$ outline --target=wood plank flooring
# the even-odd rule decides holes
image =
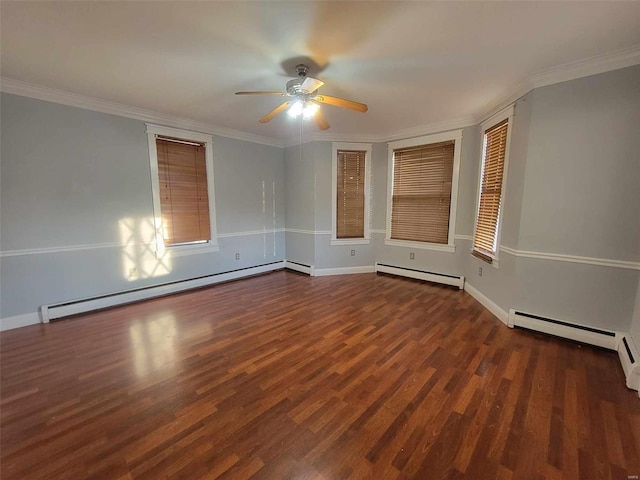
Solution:
[[[621,479],[640,474],[640,399],[627,389],[616,354],[506,327],[464,291],[411,280],[372,274],[312,278],[285,270],[267,275],[0,334],[1,386],[1,479],[215,479],[441,479]]]

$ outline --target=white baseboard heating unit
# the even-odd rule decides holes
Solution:
[[[285,261],[279,261],[266,264],[223,272],[190,279],[182,280],[103,295],[94,297],[75,300],[61,303],[41,306],[41,316],[43,324],[52,320],[74,315],[149,299],[193,289],[277,270],[284,269]]]
[[[285,268],[307,274],[314,277],[314,266],[288,260],[285,260]]]
[[[631,389],[638,390],[639,395],[640,397],[640,356],[630,335],[624,334],[618,346],[618,353],[626,378],[626,386]]]
[[[375,263],[375,272],[385,273],[417,279],[437,283],[454,286],[455,286],[462,290],[464,286],[464,276],[460,276],[438,273],[403,267],[394,266],[380,263]]]
[[[567,322],[511,309],[509,315],[508,326],[522,328],[538,332],[546,333],[551,335],[605,348],[616,351],[621,340],[621,335],[616,332]]]

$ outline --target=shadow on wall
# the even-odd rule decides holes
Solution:
[[[171,273],[171,260],[168,253],[163,249],[159,249],[160,255],[156,256],[155,247],[156,235],[153,218],[126,218],[119,221],[120,236],[123,247],[122,265],[124,278],[130,281],[163,276]],[[161,234],[156,238],[162,238]]]

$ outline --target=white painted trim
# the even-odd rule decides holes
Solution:
[[[509,316],[507,312],[477,289],[467,282],[465,282],[464,289],[466,291],[501,321],[506,325],[508,325],[508,320]]]
[[[301,229],[289,228],[285,228],[285,232],[292,233],[304,234],[311,235],[315,235],[317,231],[311,230]]]
[[[285,228],[277,228],[275,229],[269,229],[249,231],[245,231],[226,233],[223,234],[219,233],[217,238],[227,238],[245,236],[254,236],[266,234],[269,234],[285,232]]]
[[[286,232],[303,234],[314,235],[331,235],[331,231],[329,230],[307,230],[303,229],[285,228]]]
[[[515,309],[509,309],[508,326],[512,328],[518,326],[532,330],[564,338],[613,350],[617,350],[618,343],[621,339],[620,333],[601,328],[578,324],[562,320],[562,322],[574,325],[579,328],[573,328],[572,326],[556,324],[533,318],[517,314]],[[579,327],[586,327],[593,328],[615,334],[613,336],[608,336],[580,329]]]
[[[311,266],[301,265],[300,264],[285,260],[285,268],[289,269],[310,275],[310,276],[314,276],[314,267],[312,264]]]
[[[39,254],[43,254],[67,252],[108,248],[120,248],[129,247],[133,245],[138,246],[145,246],[154,245],[156,242],[130,242],[128,243],[114,242],[107,243],[85,244],[54,247],[47,247],[30,249],[14,250],[9,250],[0,252],[0,258],[5,257]],[[260,235],[284,232],[285,228],[270,229],[250,231],[234,232],[218,234],[218,238],[223,238]]]
[[[436,251],[452,253],[455,252],[456,247],[455,244],[448,245],[442,244],[430,243],[411,241],[392,239],[385,238],[384,245],[392,246],[408,248],[429,250]]]
[[[370,223],[371,181],[372,173],[371,169],[372,143],[348,143],[332,142],[332,149],[332,216],[331,245],[368,244],[370,237]],[[363,221],[364,227],[364,237],[359,239],[337,239],[337,155],[338,150],[363,151],[365,152],[364,212],[364,217]],[[355,240],[359,241],[356,244]]]
[[[609,267],[636,270],[640,270],[640,262],[627,261],[610,259],[604,259],[592,257],[575,256],[542,252],[526,251],[518,250],[502,245],[500,247],[503,252],[516,257],[527,258],[575,263],[585,264],[604,267]]]
[[[22,327],[41,323],[41,319],[38,312],[32,312],[30,313],[22,314],[9,317],[1,318],[0,321],[0,331],[3,331]]]
[[[357,245],[370,245],[370,238],[351,238],[349,239],[331,239],[330,244],[333,246]]]
[[[507,135],[507,142],[506,142],[501,195],[500,202],[500,206],[496,228],[496,250],[493,254],[489,254],[483,251],[482,253],[489,256],[493,260],[491,264],[493,268],[498,268],[499,262],[500,242],[502,229],[502,218],[505,210],[506,188],[507,182],[511,140],[513,129],[513,120],[515,112],[515,105],[513,104],[504,108],[490,117],[481,124],[482,139],[480,157],[480,169],[477,182],[476,209],[474,223],[474,229],[472,239],[475,238],[478,220],[482,185],[482,179],[484,172],[484,161],[486,137],[486,131],[504,120],[508,120]],[[472,243],[472,250],[476,247]]]
[[[202,132],[234,139],[276,147],[283,147],[283,142],[278,139],[249,133],[237,130],[205,123],[181,117],[153,111],[65,91],[28,83],[6,77],[0,77],[0,90],[3,92],[93,111],[130,118],[156,124],[161,124],[192,131]]]
[[[454,235],[454,239],[457,240],[461,240],[472,241],[473,239],[474,238],[470,235]]]
[[[442,142],[453,140],[462,140],[462,130],[460,129],[459,129],[441,133],[428,135],[390,142],[388,142],[388,146],[389,150],[399,149],[403,148]]]
[[[407,268],[384,265],[377,263],[375,265],[375,271],[385,273],[411,278],[442,284],[454,286],[458,287],[459,289],[463,289],[465,282],[464,276],[459,276],[453,277],[434,274],[427,272],[412,270]]]
[[[339,267],[335,268],[315,269],[314,272],[314,276],[327,276],[349,274],[354,274],[371,273],[375,271],[374,266],[359,266],[355,267]]]
[[[303,143],[340,141],[347,142],[381,143],[475,125],[480,123],[527,93],[536,88],[640,64],[640,46],[634,46],[620,51],[595,57],[591,57],[562,65],[530,75],[517,84],[500,98],[487,104],[475,114],[444,120],[393,132],[374,134],[357,134],[313,133],[304,136]],[[284,140],[249,133],[224,127],[212,125],[184,118],[85,96],[74,93],[33,84],[5,77],[0,77],[0,91],[4,92],[94,111],[121,116],[158,124],[163,124],[185,129],[209,133],[214,135],[282,148],[298,145],[300,141],[297,137],[290,137]]]
[[[410,242],[411,248],[420,248],[451,252],[455,251],[455,246],[454,242],[456,219],[459,175],[462,140],[462,129],[447,132],[388,143],[388,162],[387,195],[386,229],[385,244],[393,246],[403,246],[406,241],[393,239],[391,237],[391,226],[394,168],[394,150],[419,145],[423,145],[451,140],[454,140],[454,158],[451,195],[448,238],[446,249],[444,245],[421,242]]]
[[[613,53],[585,58],[547,69],[529,76],[529,81],[534,88],[538,88],[615,70],[635,65],[640,64],[640,45],[636,45],[631,47],[623,49]]]
[[[157,257],[162,256],[167,250],[173,257],[178,256],[219,251],[217,237],[214,177],[213,152],[213,139],[211,135],[158,125],[146,124],[146,132],[148,136],[149,159],[151,176],[156,246],[155,251]],[[158,135],[205,143],[205,153],[207,184],[209,208],[210,240],[204,243],[168,246],[164,246],[160,194],[158,162],[156,144],[156,139]]]
[[[620,338],[617,346],[617,350],[622,367],[625,375],[626,385],[629,389],[637,390],[640,398],[640,355],[631,335],[628,333],[623,333]],[[631,351],[635,361],[631,363],[622,338],[626,338],[628,346]]]
[[[72,304],[58,306],[54,305],[45,305],[41,307],[41,311],[44,324],[50,320],[76,314],[144,300],[223,282],[238,279],[249,276],[285,268],[285,261],[269,264],[220,274],[194,279],[139,290],[115,292],[110,297],[82,299],[74,300]]]
[[[155,242],[133,242],[125,244],[120,242],[113,242],[109,243],[85,244],[54,247],[49,247],[15,250],[9,250],[0,252],[0,257],[6,257],[27,255],[56,253],[109,248],[122,248],[126,246],[136,245],[151,245]]]
[[[375,134],[337,134],[333,132],[310,132],[304,136],[302,143],[321,142],[371,143],[383,143],[415,137],[434,134],[475,125],[479,123],[475,115],[471,115],[465,116],[418,126],[389,133]],[[289,137],[283,141],[283,148],[300,145],[300,139],[297,137]]]
[[[518,83],[504,95],[500,98],[485,105],[475,116],[477,125],[536,88],[564,82],[640,64],[640,45],[636,45],[613,53],[583,59],[561,65],[529,75]]]
[[[386,230],[384,229],[372,229],[371,228],[370,233],[375,234],[386,234]]]

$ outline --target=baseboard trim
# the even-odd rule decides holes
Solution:
[[[372,273],[376,270],[374,266],[358,266],[356,267],[341,267],[335,268],[315,269],[313,276],[327,276],[338,275],[351,274]]]
[[[291,261],[286,259],[285,264],[285,268],[307,274],[314,277],[314,266]]]
[[[0,331],[3,331],[23,327],[41,323],[41,319],[38,312],[32,312],[9,317],[0,318]]]
[[[506,325],[508,325],[509,314],[494,302],[482,293],[476,288],[466,282],[464,286],[464,290],[466,291],[500,320]]]
[[[43,323],[47,323],[51,320],[77,314],[136,302],[224,282],[282,269],[286,266],[284,260],[267,264],[251,267],[180,281],[128,291],[118,292],[112,294],[50,305],[42,305],[41,312]]]

